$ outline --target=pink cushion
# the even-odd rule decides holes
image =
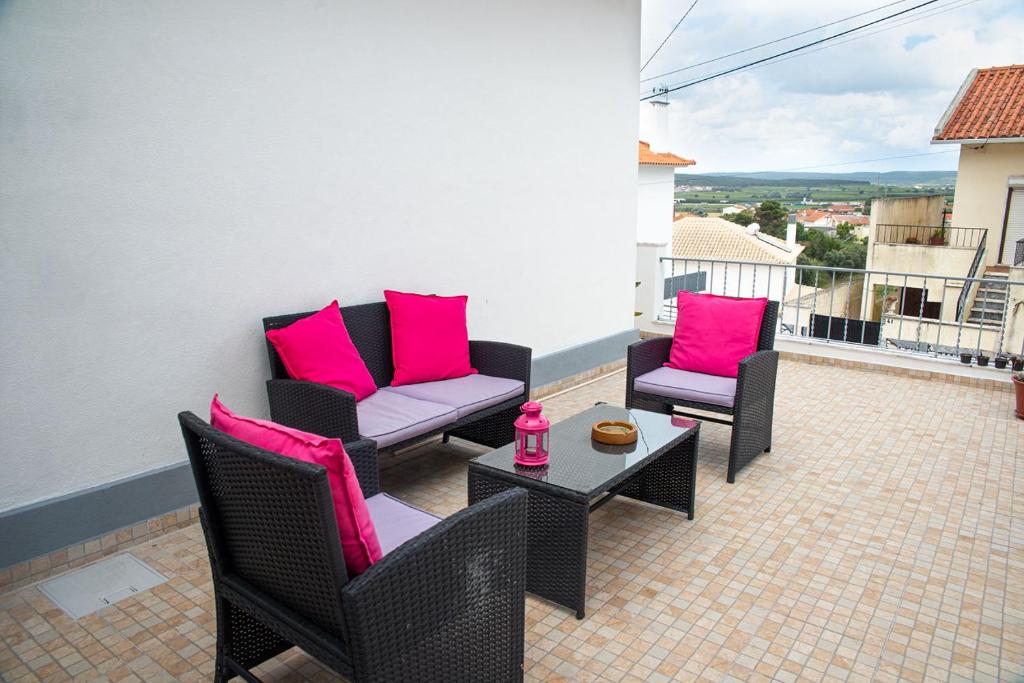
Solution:
[[[675,369],[726,377],[737,377],[739,361],[756,352],[762,318],[767,302],[767,298],[738,298],[679,291],[677,301],[677,319],[667,366]]]
[[[338,304],[336,300],[320,311],[299,320],[284,328],[267,331],[267,336],[279,355],[290,377],[294,379],[325,384],[354,394],[356,400],[361,400],[377,391],[376,384],[351,339],[343,321]]]
[[[468,334],[466,316],[467,296],[447,297],[404,293],[386,290],[384,294],[390,313],[393,361],[395,370],[392,386],[456,378],[477,373],[470,365]]]
[[[349,574],[354,576],[364,571],[383,556],[382,550],[366,503],[352,464],[339,439],[330,439],[287,427],[268,421],[235,415],[220,403],[216,394],[211,403],[211,426],[238,439],[278,454],[325,467],[331,492],[343,554]]]

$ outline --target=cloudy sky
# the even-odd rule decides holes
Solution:
[[[670,95],[670,150],[699,162],[691,172],[785,170],[832,172],[916,169],[955,169],[957,154],[945,153],[842,165],[837,163],[957,150],[955,146],[928,144],[935,126],[971,68],[1024,62],[1024,0],[940,0],[926,7],[833,42],[832,47],[682,89]],[[651,77],[892,3],[885,0],[699,0],[692,12],[640,76]],[[764,57],[919,4],[924,0],[906,0],[869,14],[760,49],[642,83],[640,87],[671,86]],[[676,23],[693,0],[643,0],[643,64]],[[855,40],[850,37],[878,32]]]

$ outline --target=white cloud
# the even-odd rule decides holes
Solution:
[[[699,161],[692,171],[765,170],[793,168],[891,156],[950,151],[948,147],[929,146],[934,127],[971,68],[1021,62],[1021,37],[1024,33],[1024,4],[1017,0],[941,0],[928,9],[955,9],[800,57],[730,75],[671,93],[671,150]],[[644,73],[646,77],[718,56],[882,5],[882,0],[837,1],[781,0],[735,0],[725,3],[702,0]],[[917,4],[909,0],[886,10],[735,57],[668,76],[658,82],[669,86],[757,59]],[[665,0],[644,0],[643,61],[663,39],[689,3]],[[840,171],[912,168],[956,168],[956,154],[941,154],[822,169]]]

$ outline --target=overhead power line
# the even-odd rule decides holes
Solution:
[[[683,22],[694,8],[698,1],[699,0],[693,0],[693,2],[662,42],[655,50],[643,65],[640,70],[641,74],[660,51]]]
[[[894,23],[863,34],[859,34],[838,42],[825,45],[781,58],[771,62],[752,67],[748,70],[755,70],[818,52],[869,37],[913,23],[920,21],[979,2],[982,0],[955,0],[946,6],[933,8],[916,16],[909,17]]]
[[[822,44],[878,24],[893,18],[935,3],[940,0],[927,0],[914,6],[872,21],[808,43],[756,60],[685,83],[668,88],[660,88],[655,92],[640,99],[644,101],[721,77],[760,64]]]
[[[910,0],[897,0],[878,7],[811,28],[743,49],[654,76],[642,79],[641,83],[657,80],[678,73],[719,61],[784,41],[857,18],[909,1]]]
[[[890,156],[871,159],[866,159],[851,161],[830,163],[808,166],[798,167],[783,169],[778,169],[773,172],[781,172],[804,171],[815,169],[850,165],[888,160],[918,157],[959,152],[959,149],[945,150],[923,153]]]

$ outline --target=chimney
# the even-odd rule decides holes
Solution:
[[[796,245],[797,225],[796,214],[789,214],[787,219],[786,236],[786,245],[792,250]]]
[[[652,152],[668,152],[668,109],[669,101],[660,97],[640,103],[639,139],[649,143]]]

